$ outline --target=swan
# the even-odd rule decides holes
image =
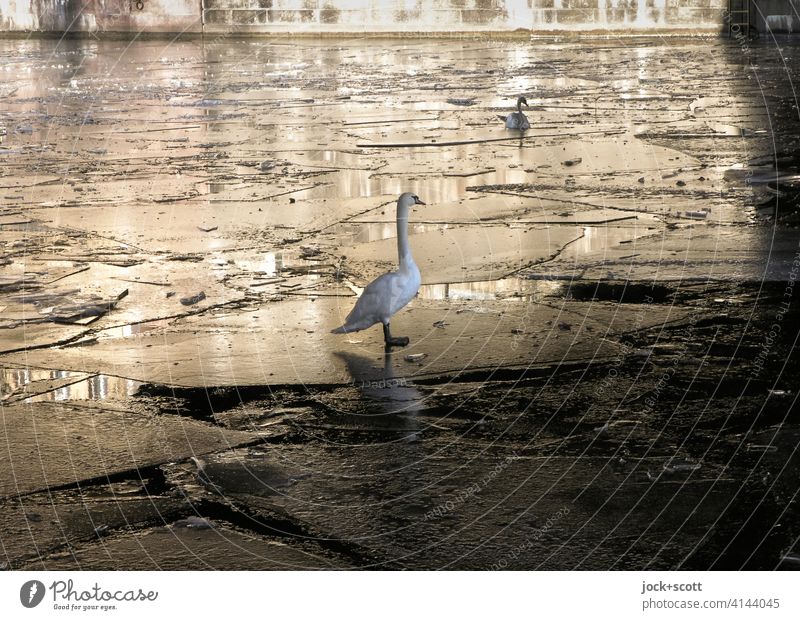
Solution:
[[[418,196],[409,192],[402,193],[397,202],[397,239],[399,262],[398,271],[383,274],[367,285],[352,311],[348,315],[343,325],[333,330],[332,333],[348,333],[364,330],[379,322],[383,325],[385,346],[387,350],[394,346],[406,346],[409,342],[409,337],[392,337],[390,330],[390,317],[409,303],[418,292],[421,282],[420,272],[411,255],[408,238],[408,225],[409,211],[413,205],[426,205]]]
[[[506,129],[513,129],[525,131],[530,128],[530,124],[524,113],[522,113],[521,108],[522,104],[529,108],[526,98],[523,95],[517,98],[517,112],[510,113],[505,119],[505,125]]]

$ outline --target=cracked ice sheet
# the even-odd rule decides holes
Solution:
[[[797,235],[792,229],[736,228],[697,223],[684,225],[676,230],[666,230],[627,244],[598,249],[588,248],[577,257],[568,250],[543,269],[534,266],[524,271],[523,276],[554,272],[573,272],[578,261],[583,270],[580,277],[590,280],[649,281],[724,280],[758,282],[765,281],[788,281],[797,252]]]
[[[330,334],[352,307],[352,298],[322,298],[273,302],[256,311],[187,317],[166,326],[127,338],[98,339],[95,344],[58,349],[43,349],[5,356],[0,361],[91,373],[100,371],[138,381],[191,387],[302,384],[344,384],[354,381],[343,358],[334,352],[348,352],[377,360],[373,379],[385,378],[382,332],[378,327],[349,336]],[[557,301],[552,306],[518,300],[474,302],[417,300],[393,319],[393,332],[411,337],[411,346],[392,354],[391,374],[407,378],[452,375],[503,368],[528,368],[611,358],[620,349],[610,336],[628,331],[635,324],[642,328],[685,317],[689,309],[666,306],[648,307],[647,317],[640,317],[641,306]],[[419,353],[427,354],[421,364],[407,362],[403,357]],[[438,320],[446,324],[445,330],[434,326]]]
[[[289,195],[264,201],[240,203],[235,201],[223,204],[215,200],[226,194],[216,194],[187,201],[149,206],[126,215],[115,205],[62,209],[54,213],[50,210],[29,210],[32,216],[47,221],[49,226],[80,230],[129,243],[148,252],[189,253],[206,253],[253,247],[255,242],[263,247],[264,242],[275,243],[298,232],[304,234],[317,231],[362,213],[396,201],[396,194],[377,195],[345,199],[323,198],[307,199],[295,194],[296,203],[289,203]],[[204,232],[199,227],[217,229]]]
[[[663,225],[661,220],[654,215],[629,209],[615,209],[576,203],[572,204],[522,195],[489,193],[469,194],[456,202],[418,205],[413,208],[410,224],[440,224],[485,226],[502,223],[514,226],[519,224],[598,225],[613,223],[620,226],[624,220],[628,226],[634,219],[637,226],[662,229]],[[353,217],[346,221],[345,225],[366,224],[393,224],[397,221],[392,200],[392,205],[385,205]]]
[[[430,227],[426,225],[412,225],[410,238],[414,259],[421,271],[423,284],[499,279],[520,269],[552,259],[567,245],[579,239],[583,233],[582,228],[572,227],[527,228],[511,229],[506,225],[487,225],[483,227]],[[346,270],[357,272],[359,284],[364,285],[377,276],[393,268],[396,261],[397,239],[390,238],[340,250],[347,259]]]
[[[405,421],[407,440],[383,441],[377,444],[335,445],[308,442],[300,446],[274,446],[267,461],[295,478],[290,487],[279,493],[239,495],[233,483],[250,472],[249,467],[265,467],[263,456],[240,459],[219,479],[223,493],[255,510],[285,514],[335,538],[345,539],[386,559],[375,568],[415,568],[488,569],[501,558],[513,558],[512,566],[547,568],[601,568],[623,556],[629,564],[670,567],[681,550],[665,546],[663,540],[679,527],[688,547],[699,544],[708,533],[699,523],[685,526],[698,502],[674,504],[674,489],[656,489],[610,467],[608,458],[589,455],[557,455],[545,447],[534,452],[528,437],[519,449],[530,454],[509,456],[508,448],[498,449],[490,439],[472,438],[477,432],[464,432],[458,436],[423,434],[424,441],[412,434],[425,424],[409,416]],[[739,482],[725,479],[683,481],[682,493],[701,498],[709,495],[718,502],[728,502],[740,489]],[[590,530],[609,531],[623,520],[628,520],[626,534],[601,540]],[[541,524],[566,505],[570,511],[542,536]],[[551,436],[542,419],[532,433],[539,439]],[[488,478],[492,481],[462,501],[465,490]],[[369,427],[371,416],[362,416],[362,426]],[[615,498],[609,507],[600,498]],[[527,413],[536,420],[536,407]],[[658,461],[642,461],[643,468]],[[512,509],[514,517],[510,525],[508,513]],[[553,434],[555,444],[564,439]],[[532,543],[521,548],[519,540]]]
[[[102,407],[56,403],[35,402],[0,407],[0,446],[0,498],[65,485],[203,454],[248,443],[256,438],[255,434],[228,430],[193,420],[170,415],[159,415],[131,412],[125,407],[113,407],[107,402]]]
[[[149,523],[158,523],[185,507],[185,500],[172,497],[145,496],[144,484],[135,480],[127,483],[120,483],[101,487],[105,493],[98,493],[95,487],[78,490],[48,491],[23,497],[0,500],[0,527],[4,557],[12,569],[20,569],[25,562],[31,568],[40,569],[39,558],[62,553],[65,546],[82,546],[98,540],[97,528],[127,529]]]
[[[72,553],[57,553],[43,557],[23,567],[30,570],[79,570],[84,566],[94,570],[227,570],[327,570],[349,568],[340,558],[332,559],[303,550],[300,546],[294,546],[246,533],[223,522],[209,522],[212,527],[199,529],[182,527],[157,527],[120,535],[103,541],[75,545]]]
[[[511,227],[506,223],[498,224],[487,222],[479,226],[411,224],[410,229],[410,243],[415,260],[421,271],[423,283],[449,283],[490,280],[505,277],[519,270],[549,264],[561,254],[577,244],[577,255],[581,257],[585,252],[615,247],[646,235],[652,235],[656,222],[653,218],[637,219],[607,224],[574,226],[570,217],[554,218],[553,225],[524,223]],[[359,284],[363,285],[382,273],[392,268],[396,257],[396,242],[393,224],[362,224],[369,237],[381,239],[339,250],[347,259],[345,270],[355,273]],[[575,220],[580,220],[581,214],[575,214]],[[579,266],[575,263],[571,268],[575,271]]]
[[[213,256],[198,263],[163,259],[123,268],[93,262],[88,270],[79,272],[53,284],[27,290],[0,294],[0,302],[4,307],[2,324],[5,328],[0,330],[0,351],[41,346],[59,343],[114,326],[124,326],[204,311],[210,307],[242,301],[247,294],[226,285],[226,280],[242,271],[226,259]],[[126,289],[129,294],[117,302],[115,307],[87,326],[49,322],[49,317],[58,306],[84,302],[93,295],[105,300],[113,299]],[[54,300],[35,304],[27,300],[40,295],[52,295]],[[180,302],[195,296],[202,291],[206,297],[191,305]],[[48,265],[44,261],[41,268],[46,269]]]

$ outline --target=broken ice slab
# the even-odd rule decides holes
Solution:
[[[446,100],[448,104],[459,106],[468,107],[476,105],[476,100],[473,98],[451,98]]]
[[[38,277],[26,274],[18,276],[0,276],[0,293],[17,291],[24,288],[28,288],[32,286],[39,287],[39,282]]]
[[[668,464],[664,464],[663,469],[663,473],[670,474],[684,472],[692,472],[701,469],[702,465],[696,462],[680,462],[672,461]]]
[[[301,246],[300,251],[300,258],[305,260],[309,260],[319,256],[323,252],[317,247],[305,246]]]
[[[593,428],[593,431],[599,436],[608,433],[610,426],[609,422],[606,422],[606,423],[599,427],[597,427]]]
[[[100,298],[95,298],[84,302],[59,306],[54,307],[49,314],[49,318],[54,322],[61,323],[74,323],[84,325],[92,322],[114,309],[119,302],[128,295],[128,288],[118,294],[115,298],[104,300]]]
[[[210,520],[192,515],[184,519],[181,519],[173,523],[171,527],[175,528],[209,529],[215,527]]]
[[[23,216],[19,213],[5,213],[0,215],[0,226],[21,226],[32,223],[31,219]]]
[[[746,448],[748,452],[777,452],[777,446],[764,444],[747,444]]]
[[[767,391],[770,396],[783,397],[792,395],[792,391],[790,390],[775,389],[771,389]]]
[[[180,303],[185,306],[190,306],[198,303],[206,298],[205,292],[200,290],[197,294],[185,297],[180,299]]]
[[[44,308],[62,303],[69,297],[80,293],[80,288],[72,288],[70,289],[63,289],[50,292],[34,293],[26,293],[22,295],[14,296],[10,298],[13,302],[31,304],[40,308]]]
[[[204,256],[200,254],[175,254],[175,255],[168,256],[166,260],[171,261],[180,261],[197,262],[201,262],[204,260]]]

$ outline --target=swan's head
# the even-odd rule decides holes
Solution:
[[[520,96],[517,101],[517,105],[520,106],[523,104],[527,107],[529,107],[529,105],[525,97],[524,96]]]
[[[414,205],[426,205],[417,195],[410,192],[405,192],[399,197],[398,202],[398,208],[406,209],[410,209]]]

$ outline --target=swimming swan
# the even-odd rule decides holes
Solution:
[[[409,212],[412,205],[424,205],[417,195],[408,192],[401,194],[397,202],[397,238],[399,261],[399,270],[382,275],[367,285],[352,311],[347,317],[344,325],[333,330],[332,333],[349,333],[366,329],[379,322],[383,324],[385,346],[387,350],[393,346],[406,346],[409,342],[409,337],[392,337],[390,331],[390,318],[413,299],[419,289],[421,282],[420,272],[412,257],[408,240],[408,224]]]
[[[517,100],[517,112],[510,113],[505,119],[505,125],[506,129],[515,129],[524,131],[530,128],[530,124],[524,113],[522,113],[521,108],[522,104],[529,108],[526,98],[520,95]]]

